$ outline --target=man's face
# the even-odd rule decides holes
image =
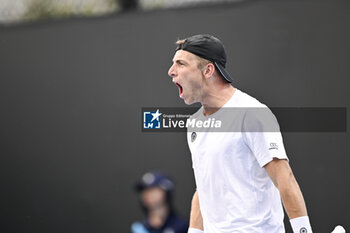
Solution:
[[[189,105],[197,102],[201,102],[202,97],[203,95],[202,91],[203,81],[203,73],[198,67],[199,60],[198,60],[197,56],[189,52],[182,50],[178,50],[175,54],[173,60],[173,65],[169,68],[168,75],[172,77],[172,81],[176,84],[179,90],[179,97],[184,99],[185,103]]]
[[[144,206],[146,206],[147,209],[154,209],[165,204],[166,202],[166,192],[162,189],[159,187],[150,187],[152,188],[147,188],[141,192],[141,199]]]

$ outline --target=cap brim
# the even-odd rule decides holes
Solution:
[[[220,73],[227,82],[232,83],[233,81],[233,80],[229,74],[222,65],[221,65],[216,62],[214,62],[215,65]]]

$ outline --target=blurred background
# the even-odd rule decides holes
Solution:
[[[133,186],[146,171],[157,170],[169,174],[176,183],[175,206],[184,218],[189,218],[190,203],[195,187],[190,156],[185,133],[141,133],[141,107],[186,107],[167,74],[174,52],[176,39],[200,33],[208,33],[217,36],[225,45],[228,56],[227,69],[235,80],[233,85],[273,107],[350,107],[349,79],[350,3],[345,0],[283,0],[225,0],[129,0],[0,0],[0,199],[0,232],[32,233],[101,232],[130,232],[131,222],[144,218]],[[305,196],[314,232],[330,232],[336,224],[343,224],[350,231],[350,196],[349,147],[350,135],[348,131],[337,133],[283,133],[285,145],[293,169]],[[287,233],[291,232],[286,216]]]
[[[180,0],[176,1],[170,0],[10,0],[2,0],[0,3],[0,22],[3,24],[11,24],[29,22],[46,20],[47,19],[55,19],[77,17],[86,17],[99,16],[119,13],[125,11],[146,11],[160,9],[181,8],[214,5],[220,3],[224,3],[244,1],[245,0]]]

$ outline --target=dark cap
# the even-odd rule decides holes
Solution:
[[[207,34],[199,34],[201,35],[196,35],[186,38],[184,43],[177,46],[176,50],[184,50],[192,53],[200,57],[208,60],[212,62],[223,77],[227,82],[231,83],[233,80],[225,69],[226,65],[226,55],[224,47],[221,41],[215,37]]]
[[[159,187],[165,191],[170,192],[174,189],[174,182],[167,176],[159,172],[149,172],[145,174],[144,174],[142,178],[136,185],[136,187],[135,187],[138,192],[142,191],[147,188],[155,187]]]

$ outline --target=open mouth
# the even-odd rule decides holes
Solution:
[[[179,96],[182,97],[183,89],[182,87],[179,83],[175,83],[177,86],[179,90]]]

